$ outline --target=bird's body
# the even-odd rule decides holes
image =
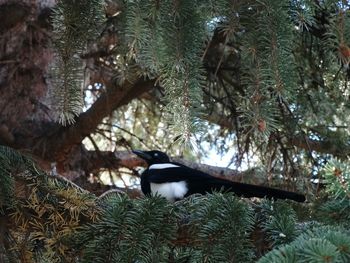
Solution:
[[[142,192],[146,195],[153,195],[157,193],[170,201],[175,201],[196,193],[203,194],[210,193],[213,191],[233,191],[237,196],[252,197],[284,199],[289,199],[300,202],[306,201],[304,195],[272,188],[235,182],[215,177],[201,171],[193,169],[184,165],[178,163],[170,162],[169,158],[165,153],[158,151],[134,151],[134,153],[145,160],[150,166],[141,174],[141,186]]]

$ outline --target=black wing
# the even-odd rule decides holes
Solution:
[[[203,172],[190,168],[186,166],[175,164],[179,167],[174,167],[159,169],[148,169],[143,173],[144,177],[148,182],[153,183],[164,183],[173,182],[186,181],[202,179],[207,178],[213,178],[213,177]]]
[[[145,185],[147,180],[147,186],[143,187],[147,192],[150,193],[150,188],[149,183],[161,183],[185,181],[189,189],[186,196],[197,193],[204,194],[214,191],[219,191],[221,190],[234,192],[237,196],[252,197],[285,199],[289,199],[301,202],[305,202],[305,196],[300,194],[272,188],[261,186],[242,183],[235,182],[215,177],[195,169],[176,163],[177,167],[158,169],[147,169],[142,176]]]
[[[150,183],[155,183],[159,184],[173,182],[186,181],[187,183],[188,178],[192,175],[197,173],[199,172],[188,167],[176,164],[178,167],[165,168],[161,169],[147,169],[142,173],[141,178],[141,186],[142,192],[146,195],[152,194],[151,193]]]

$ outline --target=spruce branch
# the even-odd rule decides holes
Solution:
[[[123,86],[117,87],[113,81],[104,84],[108,87],[107,92],[102,94],[88,110],[80,115],[76,120],[75,125],[62,128],[57,127],[53,133],[49,135],[45,135],[40,145],[36,150],[40,154],[44,154],[49,159],[53,160],[67,153],[72,147],[78,143],[81,143],[84,138],[91,133],[93,133],[104,117],[108,116],[116,109],[126,104],[136,97],[141,95],[154,87],[154,81],[140,79],[134,83],[125,82]]]
[[[29,158],[7,147],[0,147],[1,179],[6,178],[11,178],[11,185],[5,184],[1,185],[1,193],[8,193],[11,197],[6,199],[1,199],[1,211],[3,211],[1,217],[12,222],[6,231],[5,236],[10,236],[13,238],[5,240],[5,247],[10,247],[16,257],[16,262],[19,262],[19,257],[26,257],[26,260],[31,261],[38,257],[43,258],[51,262],[66,259],[70,253],[69,249],[64,243],[66,238],[70,236],[72,232],[76,231],[80,223],[87,221],[91,221],[95,218],[98,209],[95,204],[93,196],[76,185],[61,177],[57,176],[51,176],[37,168],[33,161]],[[11,253],[5,252],[5,256],[9,255],[11,258]]]
[[[74,123],[74,117],[78,115],[81,111],[83,106],[82,94],[83,90],[83,64],[79,57],[86,48],[88,41],[95,39],[98,33],[99,27],[103,19],[103,1],[98,0],[88,1],[74,1],[60,0],[57,4],[53,12],[54,44],[56,51],[56,55],[55,64],[52,68],[53,82],[53,87],[51,91],[51,95],[53,109],[56,114],[55,118],[61,124],[65,125]]]
[[[299,236],[296,240],[289,244],[275,249],[268,253],[259,260],[258,263],[277,262],[283,262],[287,263],[296,262],[333,262],[346,263],[350,258],[350,240],[348,230],[336,227],[316,226],[307,231]]]
[[[269,241],[271,241],[274,246],[278,246],[282,244],[287,244],[294,240],[298,234],[296,228],[297,217],[295,212],[290,205],[285,202],[279,202],[279,201],[275,203],[270,201],[265,201],[260,204],[261,211],[260,216],[261,216],[260,220],[264,230],[267,233]]]
[[[335,199],[340,199],[345,198],[350,199],[350,165],[345,161],[341,162],[336,159],[332,159],[334,160],[329,161],[324,169],[324,177],[326,181],[327,192],[331,194]]]
[[[207,17],[202,16],[197,7],[196,2],[150,1],[134,1],[127,4],[125,17],[126,21],[126,26],[125,30],[127,45],[129,49],[128,54],[129,60],[134,60],[141,68],[143,73],[150,77],[156,76],[165,89],[165,100],[167,104],[166,110],[169,114],[169,120],[176,134],[185,141],[189,140],[195,128],[198,128],[198,114],[201,108],[201,87],[204,83],[203,78],[203,70],[201,70],[201,54],[204,41],[206,37],[205,26]]]

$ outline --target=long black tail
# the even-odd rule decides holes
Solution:
[[[235,193],[236,195],[245,197],[249,198],[250,197],[256,197],[263,198],[265,197],[271,199],[271,198],[278,199],[288,199],[293,200],[299,202],[303,202],[306,200],[304,195],[292,192],[277,189],[268,187],[254,185],[242,183],[228,181],[223,179],[216,178],[210,182],[210,186],[211,190],[217,190],[231,191]]]

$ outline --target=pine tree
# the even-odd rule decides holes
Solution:
[[[341,183],[336,186],[340,176],[332,176],[326,188],[331,194],[328,201],[315,209],[320,213],[327,212],[320,217],[309,222],[304,220],[315,213],[305,205],[299,208],[304,210],[298,215],[298,209],[285,201],[274,202],[270,201],[251,203],[240,199],[231,194],[216,193],[204,196],[194,196],[172,204],[159,196],[136,199],[131,199],[124,194],[112,192],[98,198],[61,177],[47,174],[36,167],[32,160],[6,147],[1,147],[1,174],[0,178],[1,188],[0,202],[2,238],[0,255],[4,262],[168,262],[255,262],[263,252],[273,249],[258,261],[261,262],[346,262],[350,259],[349,210],[349,199],[348,190],[342,187],[350,183],[348,168],[332,166],[333,171],[342,171]],[[339,210],[332,209],[330,204],[336,204]],[[328,166],[325,173],[331,168]]]
[[[154,99],[141,104],[134,102],[122,108],[123,101],[118,102],[122,110],[113,114],[97,128],[102,136],[107,137],[105,131],[108,126],[110,137],[117,137],[114,127],[123,135],[119,145],[124,144],[126,135],[135,139],[131,146],[153,147],[160,141],[159,148],[164,149],[175,140],[193,146],[195,141],[207,140],[220,149],[220,137],[233,137],[234,144],[221,146],[223,151],[230,147],[236,147],[237,151],[234,161],[239,165],[247,155],[256,157],[263,178],[273,178],[273,183],[308,191],[309,204],[297,205],[293,203],[242,199],[227,193],[216,193],[204,196],[194,196],[172,204],[158,196],[133,199],[124,194],[112,192],[98,197],[55,173],[46,171],[37,165],[35,159],[2,144],[7,144],[19,149],[6,126],[0,125],[0,262],[345,262],[350,262],[349,222],[350,218],[349,114],[348,89],[350,42],[349,4],[345,1],[272,0],[252,1],[210,1],[153,1],[149,0],[111,1],[118,6],[117,11],[105,11],[108,15],[104,17],[104,1],[70,1],[60,0],[54,9],[52,19],[55,62],[51,67],[52,85],[49,96],[56,120],[67,127],[56,128],[50,135],[61,148],[52,153],[47,148],[47,141],[36,141],[34,136],[26,136],[34,153],[43,152],[51,162],[59,161],[91,132],[93,124],[89,115],[79,115],[83,109],[82,84],[88,77],[82,59],[91,55],[111,30],[118,38],[107,46],[107,51],[98,57],[99,62],[113,71],[113,82],[127,90],[140,83],[140,87],[158,86]],[[103,83],[93,83],[89,90],[95,90],[100,97],[107,96],[117,87],[108,87]],[[318,185],[325,190],[316,195],[310,183],[310,176],[323,181]],[[223,127],[210,133],[206,122],[213,119]],[[93,137],[88,136],[100,159],[103,155]],[[66,138],[73,138],[69,146],[59,144]],[[85,126],[79,122],[81,116],[89,116]],[[57,130],[67,132],[59,137],[54,137]],[[130,123],[130,118],[135,121],[142,114],[142,121]],[[83,132],[77,133],[74,127],[83,127]],[[151,142],[143,140],[145,130]],[[127,102],[128,95],[121,93]],[[193,158],[187,149],[185,154]],[[179,152],[180,146],[172,151]]]

